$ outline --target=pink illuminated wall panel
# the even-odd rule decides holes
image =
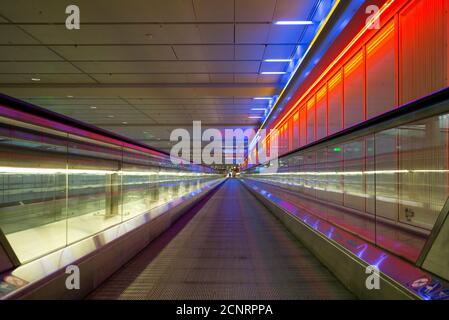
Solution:
[[[448,0],[396,0],[393,5],[387,5],[388,9],[381,20],[381,29],[373,31],[361,30],[360,37],[355,38],[342,53],[336,65],[331,65],[308,91],[292,105],[292,109],[273,124],[279,131],[286,122],[290,123],[288,143],[280,151],[280,155],[323,138],[382,114],[416,99],[432,93],[449,85],[448,42],[449,44]],[[299,108],[299,120],[293,120]],[[294,136],[299,132],[298,141]]]
[[[299,112],[296,112],[293,117],[293,127],[292,125],[293,133],[293,149],[295,149],[299,147]]]
[[[359,51],[344,67],[344,127],[347,128],[364,121],[364,61],[363,52]]]
[[[417,0],[412,2],[399,13],[399,31],[400,59],[400,78],[401,82],[400,89],[400,103],[404,104],[443,88],[448,85],[447,76],[448,63],[447,54],[447,34],[448,30],[447,21],[447,0]]]
[[[328,111],[329,115],[328,128],[328,134],[334,134],[342,129],[343,117],[343,92],[342,77],[342,73],[340,70],[336,75],[331,78],[328,84]]]
[[[315,97],[312,97],[307,103],[307,143],[311,143],[315,141]]]
[[[306,106],[305,105],[300,108],[299,122],[300,120],[300,146],[303,146],[307,144],[307,123],[306,121],[307,117],[307,113]]]
[[[367,119],[371,118],[388,111],[396,107],[396,62],[396,38],[394,21],[390,21],[366,46],[366,67],[367,75],[366,79],[367,101]]]
[[[324,138],[327,134],[327,86],[325,85],[317,92],[316,99],[316,139],[318,140]]]

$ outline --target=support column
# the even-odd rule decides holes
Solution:
[[[121,191],[122,187],[120,174],[118,172],[111,174],[107,175],[106,182],[106,206],[105,217],[112,217],[120,214],[119,208],[121,201],[121,195],[122,197]]]

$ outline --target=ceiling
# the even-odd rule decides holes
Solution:
[[[232,127],[256,127],[263,119],[251,118],[265,115],[263,110],[253,110],[267,107],[268,101],[252,99],[259,96],[274,96],[282,90],[282,75],[260,74],[266,71],[285,71],[290,67],[288,62],[269,63],[263,60],[291,58],[299,48],[306,48],[317,30],[317,24],[309,26],[289,26],[273,24],[280,20],[312,20],[327,0],[134,0],[125,2],[121,0],[80,0],[75,3],[80,7],[81,30],[69,30],[65,28],[66,8],[73,1],[57,0],[1,0],[0,8],[0,92],[19,98],[49,109],[116,132],[167,151],[173,143],[169,141],[170,132],[175,128],[191,128],[193,120],[202,121],[203,127],[225,128]]]

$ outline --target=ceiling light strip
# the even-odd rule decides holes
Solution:
[[[283,96],[292,79],[294,75],[297,71],[302,63],[302,62],[307,55],[313,45],[316,41],[319,36],[338,6],[340,4],[341,0],[336,0],[332,8],[327,16],[321,25],[312,41],[311,42],[303,57],[296,67],[292,74],[292,75],[282,90],[274,104],[265,120],[259,128],[260,131],[264,126],[269,118],[271,114]]]

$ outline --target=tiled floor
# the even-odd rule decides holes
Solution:
[[[195,213],[187,214],[173,227],[156,240],[88,297],[90,299],[351,299],[355,297],[342,286],[320,262],[295,239],[243,186],[238,180],[230,179]]]

